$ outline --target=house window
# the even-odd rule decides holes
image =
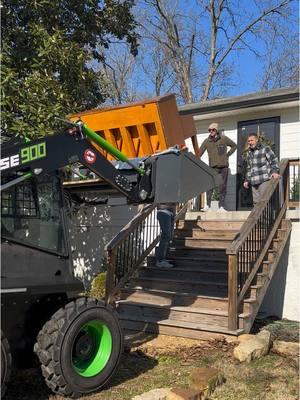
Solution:
[[[263,140],[270,145],[272,149],[279,159],[279,151],[280,117],[271,117],[273,118],[258,119],[238,122],[238,144],[237,155],[237,202],[236,200],[237,210],[248,210],[253,207],[253,203],[251,190],[244,189],[243,184],[245,176],[245,162],[244,158],[247,142],[247,138],[250,133],[254,133],[258,134],[264,138]]]

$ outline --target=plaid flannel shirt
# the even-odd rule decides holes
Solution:
[[[253,150],[249,149],[247,153],[247,160],[246,181],[250,182],[252,186],[258,185],[270,179],[272,173],[279,173],[278,159],[270,147],[262,144],[258,144]]]

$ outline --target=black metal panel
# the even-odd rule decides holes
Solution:
[[[184,202],[191,199],[201,193],[205,192],[219,184],[219,175],[211,168],[206,164],[197,158],[192,153],[186,152],[180,152],[176,153],[170,152],[154,157],[155,161],[155,167],[152,171],[152,182],[155,189],[154,196],[154,203],[175,202]]]
[[[24,293],[44,294],[71,291],[79,291],[83,290],[83,284],[72,275],[72,266],[69,259],[65,258],[36,249],[11,242],[3,241],[1,251],[1,283],[2,295],[9,291],[24,289]]]
[[[8,338],[12,353],[14,365],[20,368],[26,368],[34,366],[34,357],[33,348],[38,332],[42,327],[60,307],[64,306],[69,300],[65,293],[60,293],[44,295],[32,295],[21,293],[8,293],[1,296],[1,328],[7,338]]]

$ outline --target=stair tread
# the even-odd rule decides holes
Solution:
[[[227,249],[228,245],[229,244],[215,243],[213,242],[208,239],[206,239],[206,241],[214,244],[214,247],[204,247],[206,244],[202,243],[202,245],[203,247],[194,247],[185,246],[179,245],[181,246],[176,246],[176,249],[173,245],[172,247],[177,250],[195,249],[196,250],[209,250],[214,249],[218,250],[218,249],[222,250],[223,249]],[[232,240],[223,240],[223,242],[229,242],[230,245],[231,241]],[[196,239],[204,241],[205,239]],[[186,240],[184,239],[175,239],[178,240]]]
[[[211,308],[202,308],[194,307],[176,306],[152,304],[138,301],[118,300],[117,302],[118,306],[120,304],[130,305],[133,306],[150,307],[162,309],[167,309],[177,311],[181,311],[190,313],[203,314],[211,314],[223,316],[228,316],[228,312]]]
[[[199,272],[210,273],[223,274],[227,274],[227,269],[221,270],[223,269],[216,269],[208,267],[209,269],[201,267],[201,265],[198,269],[194,269],[187,267],[177,267],[175,264],[175,267],[171,269],[162,268],[154,266],[142,266],[140,269],[155,271],[166,271],[187,272],[192,272],[196,273]]]
[[[223,316],[228,317],[228,312],[212,308],[196,307],[175,306],[153,304],[136,301],[121,300],[117,300],[117,305],[122,304],[133,306],[148,307],[162,309],[168,309],[174,311],[178,311],[197,314],[203,314]],[[239,317],[244,318],[251,316],[251,313],[241,313],[240,312]]]
[[[196,240],[200,241],[207,240],[211,241],[218,240],[230,241],[232,240],[231,238],[235,236],[234,235],[230,235],[230,236],[230,238],[229,238],[225,236],[229,236],[229,235],[223,235],[223,234],[218,237],[210,238],[203,237],[205,238],[199,238],[191,236],[177,237],[175,238],[176,242],[178,240],[184,240],[188,239],[191,240]]]
[[[204,219],[198,218],[200,219],[188,219],[182,220],[182,221],[190,223],[195,222],[193,223],[200,222],[225,222],[225,223],[229,222],[233,223],[244,222],[247,220],[245,219],[233,219],[235,220],[229,219],[228,220],[221,218],[223,219]]]
[[[166,282],[179,283],[177,282],[186,284],[189,283],[197,284],[212,285],[217,285],[227,287],[228,285],[227,283],[217,282],[212,281],[194,280],[188,280],[176,279],[166,278],[146,277],[136,277],[138,278],[133,278],[133,280],[137,280],[156,281]]]
[[[250,288],[259,289],[263,287],[265,285],[263,284],[258,284],[256,285],[251,285]]]
[[[212,257],[213,256],[204,255],[200,255],[196,257],[195,255],[191,256],[182,256],[172,255],[172,252],[168,254],[168,258],[178,259],[176,260],[180,261],[191,260],[199,261],[201,260],[203,261],[207,261],[207,258],[210,262]],[[227,264],[227,257],[225,256],[221,258],[215,258],[211,261],[218,262],[226,262]],[[149,259],[155,259],[155,257],[153,256],[148,256]]]
[[[138,289],[127,287],[129,288],[122,288],[122,292],[135,291],[152,294],[155,294],[160,295],[165,294],[170,296],[174,296],[175,295],[180,297],[181,296],[192,296],[195,298],[199,299],[203,299],[220,300],[225,302],[228,301],[228,297],[220,297],[212,296],[200,295],[182,292],[173,291],[165,290],[152,289],[148,288],[142,289]],[[250,297],[243,300],[243,301],[248,303],[251,302],[256,302],[256,298],[252,297]]]
[[[131,316],[130,318],[124,319],[120,316],[119,315],[120,320],[129,321],[133,321],[147,323],[153,323],[159,325],[166,325],[174,327],[182,328],[186,328],[205,331],[221,333],[226,333],[235,335],[243,332],[243,329],[239,329],[236,331],[231,331],[225,328],[223,328],[217,325],[202,324],[189,322],[185,321],[166,319],[157,321],[155,318],[151,317],[144,318],[143,320],[138,319]]]

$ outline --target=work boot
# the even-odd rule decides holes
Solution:
[[[156,267],[163,268],[172,268],[175,266],[166,260],[160,260],[162,261],[157,261],[156,263]]]
[[[210,211],[210,207],[207,205],[200,210],[204,212]]]

